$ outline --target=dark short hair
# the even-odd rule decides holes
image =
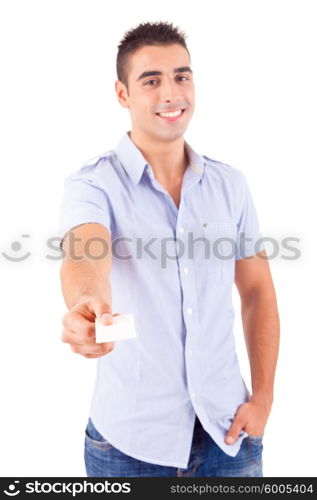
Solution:
[[[185,41],[186,35],[180,31],[178,27],[174,27],[172,23],[162,22],[149,22],[139,24],[138,26],[126,32],[123,38],[118,45],[118,50],[116,62],[117,78],[128,87],[128,59],[141,47],[149,45],[160,46],[170,45],[175,43],[179,44],[185,48],[189,54]]]

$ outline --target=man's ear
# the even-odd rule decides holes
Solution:
[[[121,106],[127,108],[129,107],[129,98],[127,88],[125,84],[119,80],[116,80],[115,83],[115,89],[117,96],[117,98]]]

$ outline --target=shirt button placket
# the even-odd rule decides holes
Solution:
[[[191,303],[184,305],[184,312],[186,316],[185,320],[187,332],[186,349],[186,356],[188,360],[191,359],[190,363],[194,363],[193,356],[193,352],[192,348],[188,348],[188,344],[191,345],[191,333],[193,329],[194,323],[191,327],[191,325],[194,319],[193,316],[193,308]],[[183,279],[181,281],[183,292],[184,300],[184,304],[186,304],[186,299],[191,296],[191,289],[192,285],[190,279],[190,269],[187,264],[182,266],[180,261],[180,266],[182,270]],[[197,397],[195,392],[192,392],[191,387],[189,391],[191,400],[197,402]],[[184,235],[185,231],[184,226],[179,226],[178,231],[179,235]],[[189,371],[188,375],[191,380],[191,370],[188,366]]]

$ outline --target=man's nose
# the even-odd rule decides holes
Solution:
[[[179,87],[178,87],[176,82],[167,80],[161,85],[160,91],[161,89],[161,94],[160,96],[162,101],[175,102],[179,99],[181,99],[181,95]]]

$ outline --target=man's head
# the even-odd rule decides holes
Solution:
[[[190,66],[190,56],[185,41],[185,36],[169,23],[157,22],[159,23],[145,23],[127,32],[118,47],[117,64],[117,73],[118,79],[115,84],[118,99],[121,105],[129,109],[132,122],[132,130],[155,140],[168,141],[175,140],[183,135],[194,111],[195,101],[193,75]],[[164,118],[157,113],[171,111],[181,111],[181,116]]]

